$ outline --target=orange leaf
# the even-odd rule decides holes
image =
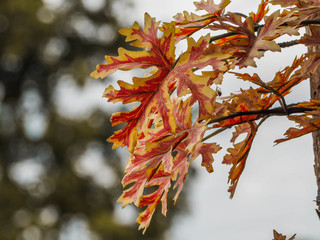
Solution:
[[[267,9],[268,1],[269,0],[261,0],[261,4],[260,2],[257,13],[250,13],[249,16],[252,17],[253,21],[257,22],[256,23],[260,22],[267,13],[268,13],[269,9],[268,7]]]
[[[257,130],[257,125],[253,122],[249,123],[244,123],[235,127],[236,131],[233,134],[232,140],[230,141],[234,143],[239,136],[244,133],[248,133],[246,137],[243,141],[233,145],[233,148],[228,149],[229,154],[224,157],[223,164],[231,164],[233,165],[229,173],[228,181],[231,185],[229,188],[228,192],[230,192],[230,198],[233,197],[240,177],[244,169],[247,158],[254,138]]]
[[[279,139],[274,142],[277,144],[295,138],[299,137],[312,132],[320,129],[320,106],[318,106],[317,110],[311,111],[301,115],[297,116],[288,116],[288,119],[294,121],[299,124],[299,128],[289,128],[285,133],[286,138]]]
[[[257,119],[259,116],[255,114],[249,114],[247,115],[244,113],[251,111],[255,111],[267,109],[275,102],[272,96],[266,95],[262,93],[258,92],[254,88],[250,88],[247,90],[241,90],[241,94],[232,94],[228,97],[225,98],[228,99],[221,104],[220,109],[216,114],[212,120],[215,120],[215,118],[225,117],[232,114],[236,114],[234,117],[219,121],[220,122],[212,126],[216,128],[221,127],[229,127],[234,125],[243,123]],[[245,114],[239,115],[236,113],[243,113]]]

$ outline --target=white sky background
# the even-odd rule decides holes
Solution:
[[[190,184],[192,188],[188,196],[190,200],[190,214],[186,214],[176,218],[174,225],[167,235],[169,239],[182,240],[203,239],[230,240],[234,239],[243,240],[269,240],[273,239],[272,230],[274,229],[288,236],[298,233],[296,239],[313,240],[320,239],[320,226],[315,211],[316,184],[313,168],[313,160],[312,139],[310,135],[275,146],[273,142],[276,138],[281,138],[287,128],[294,125],[282,117],[274,117],[269,120],[260,128],[247,161],[247,164],[239,183],[233,200],[229,199],[227,180],[227,174],[231,166],[221,165],[223,154],[216,154],[213,174],[208,174],[205,169],[200,166],[200,159],[195,160],[192,164],[198,168],[198,176],[193,182],[186,180],[186,184]],[[135,21],[143,24],[144,13],[147,12],[158,20],[170,21],[174,15],[184,10],[191,11],[195,9],[192,0],[136,0],[133,5],[134,10],[122,8],[120,19],[127,28]],[[305,47],[293,47],[278,53],[267,54],[263,60],[258,62],[258,69],[247,69],[251,73],[256,70],[263,78],[270,78],[285,66],[291,63],[295,55],[303,53]],[[246,13],[256,10],[260,1],[256,0],[243,1],[235,0],[227,7],[227,11],[234,11]],[[293,97],[288,98],[288,102],[295,102],[309,99],[309,89],[307,81]],[[232,133],[219,136],[218,143],[228,143]]]

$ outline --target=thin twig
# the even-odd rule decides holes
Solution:
[[[232,31],[227,33],[215,36],[210,38],[210,42],[211,42],[224,38],[239,34],[241,34],[242,33]],[[317,20],[306,20],[301,22],[300,25],[303,26],[304,26],[312,24],[320,24],[320,19],[315,19]],[[257,31],[265,25],[256,25],[254,28],[255,33]],[[288,44],[287,42],[288,46],[283,46],[286,47],[292,46],[289,44],[293,44],[294,45],[299,43],[292,43]],[[282,26],[288,26],[288,23],[283,23],[285,24],[279,25]],[[285,43],[281,43],[278,45],[283,44],[285,45]]]
[[[271,117],[269,115],[265,115],[259,123],[258,122],[257,128],[259,128],[266,119],[267,121],[267,118]]]
[[[290,41],[279,43],[277,44],[282,48],[290,47],[298,44],[300,44],[296,41],[298,40],[294,40]]]

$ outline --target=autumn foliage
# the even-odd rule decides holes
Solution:
[[[263,57],[266,51],[279,52],[281,48],[299,44],[311,46],[319,43],[320,31],[312,25],[320,22],[315,17],[320,11],[320,1],[316,0],[262,0],[256,12],[246,15],[226,11],[231,0],[222,0],[219,5],[210,0],[193,3],[202,14],[184,12],[177,14],[172,22],[160,23],[146,13],[143,28],[136,22],[132,27],[120,30],[133,50],[119,49],[118,56],[106,56],[107,64],[99,64],[91,76],[95,78],[104,78],[118,70],[146,69],[147,75],[143,77],[133,77],[132,82],[119,80],[118,87],[108,86],[103,94],[110,102],[135,103],[131,111],[114,113],[111,118],[112,125],[124,124],[122,129],[118,130],[107,140],[113,143],[113,148],[128,146],[130,155],[122,182],[124,190],[118,201],[125,206],[133,203],[139,208],[143,209],[137,220],[140,225],[139,229],[146,230],[156,209],[161,200],[162,212],[166,216],[168,191],[175,191],[174,204],[178,199],[192,161],[201,155],[202,164],[208,172],[213,172],[214,154],[223,148],[218,143],[220,133],[227,130],[233,131],[231,142],[234,146],[229,148],[221,163],[231,165],[228,179],[230,186],[228,190],[233,197],[257,131],[266,119],[274,115],[284,115],[299,125],[295,128],[289,128],[285,133],[285,137],[274,142],[279,143],[298,137],[316,130],[320,127],[320,101],[313,100],[287,105],[285,98],[293,88],[311,76],[320,62],[320,53],[307,53],[294,59],[291,65],[274,74],[274,79],[261,79],[258,74],[241,73],[237,70],[256,66],[256,60]],[[227,96],[221,95],[226,73],[230,73],[234,81],[249,81],[252,87]],[[183,52],[178,54],[175,47],[181,43],[188,47]],[[310,34],[301,34],[298,30],[310,24]],[[292,37],[292,41],[284,42],[277,41],[283,34]],[[269,13],[269,5],[280,5],[281,10]],[[245,135],[244,140],[236,141],[240,135]],[[201,30],[208,34],[202,35]]]

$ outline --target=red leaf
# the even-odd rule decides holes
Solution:
[[[192,160],[195,159],[200,153],[202,156],[202,161],[201,165],[205,167],[209,173],[213,172],[213,168],[212,164],[214,161],[212,154],[216,153],[223,148],[220,147],[220,146],[214,143],[205,143],[199,142],[196,146],[193,154],[192,155]]]
[[[139,129],[144,128],[147,124],[147,117],[150,112],[159,111],[167,128],[174,132],[175,130],[175,123],[172,113],[173,108],[170,102],[169,91],[168,87],[170,79],[166,77],[175,60],[174,35],[174,28],[169,29],[161,38],[157,38],[158,24],[156,21],[147,14],[145,16],[145,28],[142,30],[136,22],[132,28],[119,31],[126,36],[127,41],[136,41],[129,43],[134,46],[145,49],[141,51],[130,51],[119,48],[119,57],[106,57],[107,64],[98,65],[96,71],[91,74],[96,78],[100,77],[103,78],[117,70],[129,70],[135,68],[143,68],[156,67],[156,71],[151,72],[151,76],[144,78],[133,78],[133,84],[126,83],[122,81],[118,81],[121,90],[116,90],[111,86],[107,88],[104,94],[110,101],[127,103],[132,102],[141,102],[140,106],[128,112],[122,113],[114,113],[111,119],[112,124],[115,125],[122,123],[128,123],[123,129],[119,130],[111,137],[107,140],[114,143],[114,148],[120,146],[128,146],[129,150],[132,152],[136,143]]]
[[[173,101],[177,107],[173,112],[177,125],[176,134],[168,133],[162,121],[154,123],[158,126],[147,130],[144,134],[143,138],[139,138],[133,153],[130,157],[125,171],[125,175],[122,181],[124,187],[131,185],[126,189],[118,200],[118,202],[122,202],[124,207],[128,204],[133,203],[140,208],[147,207],[144,211],[140,213],[139,217],[137,221],[140,225],[139,229],[143,228],[145,230],[149,225],[153,214],[160,201],[162,202],[162,212],[165,216],[167,209],[167,196],[173,180],[175,182],[174,188],[178,188],[174,197],[174,202],[176,202],[183,186],[183,183],[187,174],[189,165],[188,156],[193,153],[196,155],[203,154],[203,162],[208,169],[213,160],[212,154],[220,150],[220,147],[214,144],[201,144],[202,138],[207,128],[206,123],[196,123],[192,126],[190,125],[191,115],[190,99],[184,102],[174,99]],[[145,194],[145,189],[150,189],[151,193]],[[154,115],[152,119],[157,119]]]
[[[118,81],[120,89],[116,90],[111,86],[106,89],[104,96],[110,99],[107,101],[128,103],[131,102],[142,102],[139,106],[131,111],[122,113],[114,113],[111,119],[112,124],[115,125],[122,123],[128,123],[123,129],[119,130],[111,137],[107,140],[114,143],[114,148],[120,146],[127,146],[132,153],[137,141],[138,131],[143,132],[149,123],[148,117],[150,113],[159,112],[168,131],[175,132],[176,124],[172,114],[173,108],[170,98],[170,93],[177,85],[177,92],[180,97],[184,95],[186,91],[190,91],[192,95],[190,105],[199,102],[199,119],[207,119],[211,113],[215,93],[208,85],[209,77],[198,76],[191,71],[195,68],[200,69],[209,65],[216,69],[223,70],[227,70],[225,60],[229,55],[221,53],[218,48],[208,48],[209,42],[209,36],[200,38],[198,42],[188,38],[188,49],[185,53],[181,55],[178,61],[174,62],[174,28],[171,28],[162,35],[161,39],[155,36],[159,24],[152,18],[148,15],[145,16],[145,27],[143,31],[136,22],[132,28],[119,31],[123,34],[127,36],[127,41],[137,40],[129,44],[137,47],[141,47],[146,50],[135,52],[119,49],[119,57],[106,57],[108,64],[103,64],[98,66],[96,71],[92,73],[92,77],[104,77],[118,69],[125,70],[129,70],[137,67],[141,68],[156,67],[156,70],[151,72],[150,76],[143,78],[133,78],[133,84],[126,83],[122,81]]]

